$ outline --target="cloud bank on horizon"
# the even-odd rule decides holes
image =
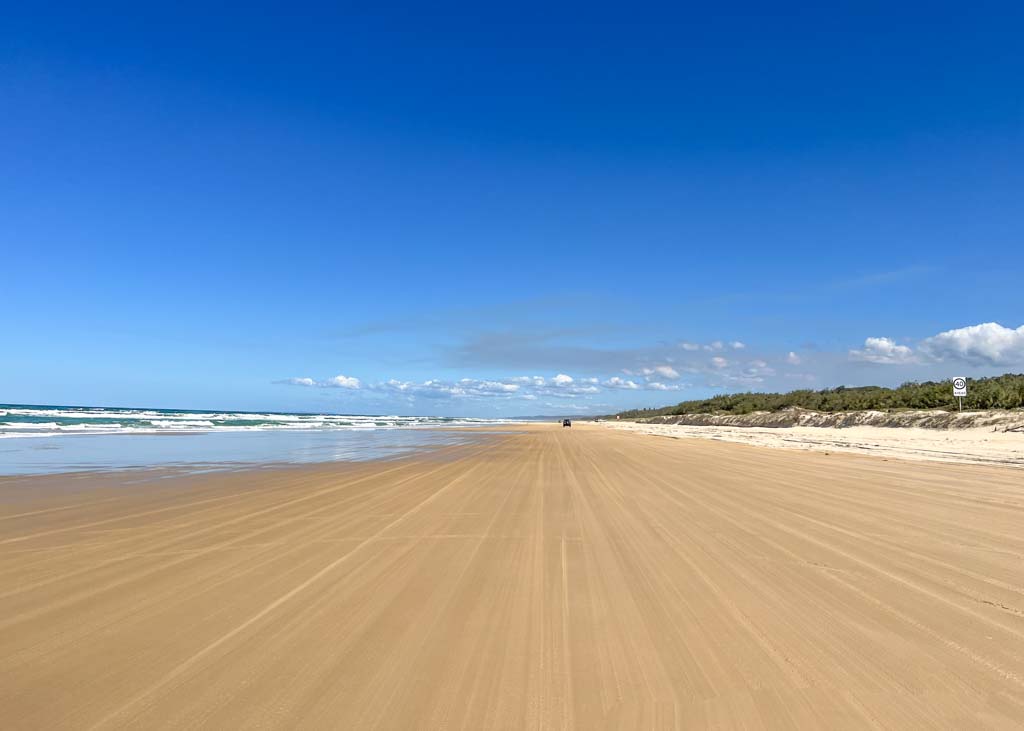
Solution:
[[[1024,326],[1013,329],[994,322],[990,322],[948,330],[922,340],[916,348],[906,345],[899,344],[889,337],[867,337],[863,348],[848,351],[851,359],[880,364],[913,364],[944,363],[978,367],[1009,367],[1024,364]]]
[[[321,379],[306,376],[285,378],[274,383],[318,389],[341,389],[380,396],[401,396],[410,404],[419,399],[481,399],[530,402],[542,401],[546,407],[571,407],[577,411],[598,410],[608,404],[594,400],[604,394],[619,392],[681,392],[679,397],[709,389],[728,391],[766,390],[838,386],[844,365],[855,368],[872,368],[877,381],[890,381],[888,370],[896,370],[904,380],[952,377],[954,369],[973,371],[1011,368],[1024,365],[1024,325],[1013,330],[993,321],[944,331],[917,341],[900,342],[889,336],[868,336],[860,348],[851,348],[844,354],[811,349],[778,353],[759,352],[740,341],[715,340],[705,344],[687,341],[619,354],[623,362],[615,374],[575,376],[560,371],[552,375],[511,375],[493,378],[428,379],[421,381],[390,379],[372,382],[345,373]],[[602,356],[614,356],[613,352],[603,351]]]

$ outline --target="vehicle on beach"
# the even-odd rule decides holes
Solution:
[[[563,428],[572,426],[571,421],[572,420],[567,419],[563,419],[562,422],[562,426]]]

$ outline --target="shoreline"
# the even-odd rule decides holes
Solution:
[[[501,433],[513,425],[427,426],[384,428],[369,430],[299,430],[170,432],[150,434],[68,434],[0,439],[0,478],[27,474],[60,474],[86,472],[113,472],[129,469],[165,469],[189,472],[223,472],[271,467],[275,465],[343,463],[402,457],[462,443],[471,443],[490,433]]]

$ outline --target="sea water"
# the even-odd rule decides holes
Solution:
[[[508,421],[445,417],[344,415],[267,412],[240,412],[21,405],[0,405],[0,475],[162,467],[181,467],[193,470],[226,469],[270,463],[301,463],[388,458],[438,446],[463,443],[473,438],[468,432],[440,427],[498,425]]]

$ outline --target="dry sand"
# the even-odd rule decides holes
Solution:
[[[769,427],[685,425],[619,421],[598,422],[605,427],[659,436],[686,439],[707,439],[733,442],[765,447],[797,449],[827,452],[841,451],[912,460],[922,460],[1024,467],[1024,431],[1008,431],[986,427],[943,429],[912,427],[853,426],[840,428],[807,426]]]
[[[418,457],[389,462],[213,475],[123,485],[109,477],[0,479],[0,704],[4,728],[181,727],[442,728],[1007,728],[1024,726],[1024,482],[1018,469],[885,460],[852,455],[765,449],[713,441],[659,439],[588,425],[567,430],[543,425]]]

